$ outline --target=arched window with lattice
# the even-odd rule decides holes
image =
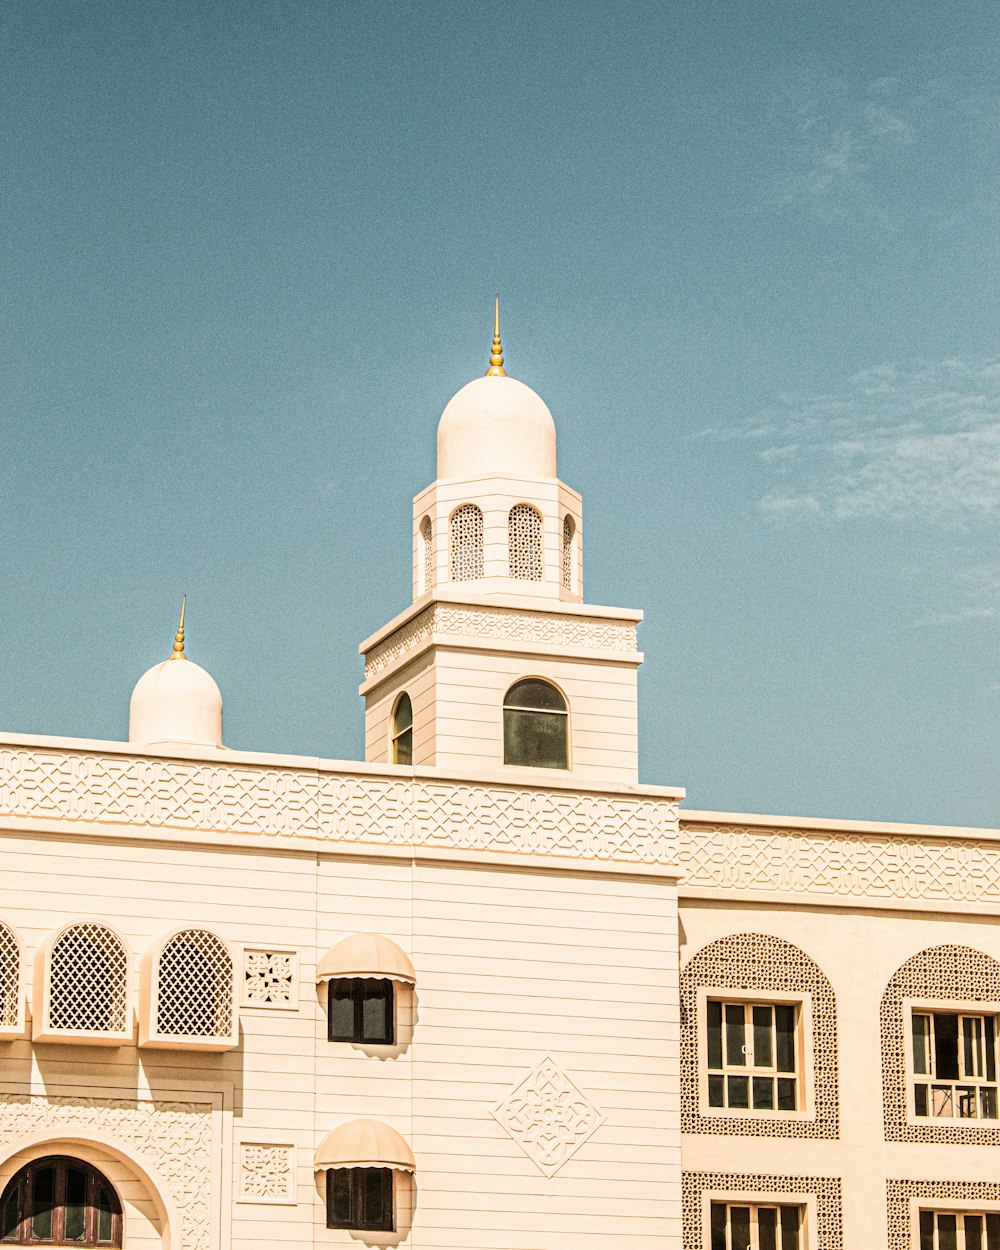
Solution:
[[[14,931],[6,923],[0,922],[0,1036],[18,1035],[22,1032],[24,1023],[20,985],[20,970],[21,956],[20,945]]]
[[[104,1247],[122,1247],[122,1207],[115,1189],[104,1175],[79,1158],[51,1155],[31,1161],[8,1182],[0,1199],[0,1239],[5,1245]]]
[[[419,529],[420,543],[420,566],[421,574],[420,593],[429,593],[434,586],[433,526],[429,516],[424,516]]]
[[[190,927],[174,934],[143,958],[143,984],[140,1017],[140,1046],[213,1050],[229,1049],[238,1043],[233,959],[225,942],[209,930]]]
[[[564,517],[562,531],[561,572],[561,582],[564,590],[573,591],[573,562],[575,530],[575,524],[572,517],[568,514]]]
[[[451,517],[449,525],[449,560],[450,578],[454,581],[480,580],[484,575],[484,528],[482,511],[476,505],[466,504],[456,509]]]
[[[509,576],[519,580],[541,581],[543,577],[542,542],[542,523],[540,514],[530,505],[522,503],[514,506],[510,511],[508,521]]]
[[[110,927],[97,921],[72,923],[40,948],[37,959],[33,1035],[36,1040],[86,1041],[92,1044],[118,1044],[132,1038],[132,1023],[129,998],[130,960],[124,940]]]

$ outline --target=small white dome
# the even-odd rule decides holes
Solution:
[[[468,478],[489,475],[503,475],[556,478],[556,432],[552,415],[543,400],[528,386],[508,376],[485,376],[468,383],[448,403],[439,422],[437,437],[437,478]]]
[[[222,696],[217,684],[208,672],[186,658],[171,658],[154,666],[143,675],[135,686],[130,703],[129,742],[150,746],[172,745],[218,747],[222,745]]]

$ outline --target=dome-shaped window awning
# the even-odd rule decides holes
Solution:
[[[389,1168],[409,1173],[415,1171],[415,1161],[411,1148],[402,1135],[385,1123],[370,1119],[358,1119],[341,1125],[327,1135],[316,1150],[314,1170],[361,1168]]]
[[[316,976],[317,982],[339,979],[384,979],[407,984],[414,984],[416,979],[411,961],[402,949],[388,938],[374,933],[361,933],[343,939],[328,950],[318,963]]]

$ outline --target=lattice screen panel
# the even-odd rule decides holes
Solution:
[[[921,1001],[949,1000],[972,1004],[1000,1002],[1000,963],[982,952],[958,945],[942,945],[919,952],[904,963],[892,977],[883,996],[880,1013],[883,1071],[885,1140],[979,1144],[986,1146],[1000,1145],[1000,1127],[991,1129],[966,1125],[954,1120],[917,1125],[907,1124],[909,1090],[905,1059],[903,999]]]
[[[483,514],[477,506],[469,504],[460,506],[452,515],[449,525],[449,564],[451,580],[458,581],[481,579],[484,575],[484,562],[483,549],[484,535]]]
[[[98,1033],[125,1033],[128,1023],[127,954],[119,938],[109,929],[97,923],[88,922],[72,926],[57,939],[51,952],[48,1024],[51,1029]]]
[[[795,1138],[835,1139],[839,1133],[836,999],[829,981],[816,964],[803,951],[780,938],[768,934],[746,933],[721,938],[699,951],[681,971],[681,1097],[682,1131],[689,1133]],[[698,1029],[706,1027],[697,1014],[697,991],[701,986],[738,991],[779,991],[809,993],[812,1001],[812,1038],[815,1120],[785,1119],[765,1113],[755,1114],[702,1116],[699,1109],[698,1054]]]
[[[508,524],[509,573],[511,578],[522,580],[541,581],[543,577],[542,548],[542,526],[540,514],[528,504],[517,504],[510,510]]]
[[[573,542],[575,531],[575,526],[572,518],[568,514],[563,521],[562,546],[561,577],[563,588],[568,591],[572,591],[573,553]]]
[[[0,923],[0,1027],[13,1028],[18,1025],[19,1017],[20,949],[16,936],[7,925]]]
[[[422,552],[422,573],[423,579],[422,590],[425,594],[434,588],[433,534],[432,522],[429,517],[425,517],[420,526],[420,536]]]
[[[766,1200],[774,1194],[800,1195],[804,1198],[816,1195],[816,1222],[815,1239],[810,1239],[809,1250],[843,1250],[842,1192],[840,1178],[793,1175],[744,1174],[713,1172],[683,1172],[682,1177],[682,1250],[708,1250],[708,1244],[703,1236],[702,1217],[702,1193],[709,1192],[740,1194],[749,1201]]]
[[[233,969],[231,957],[224,943],[209,931],[191,929],[176,935],[165,944],[159,958],[157,972],[156,1033],[162,1037],[225,1038],[230,1036],[233,1020]]]
[[[914,1250],[910,1226],[910,1198],[927,1199],[927,1209],[948,1210],[951,1202],[967,1202],[980,1204],[988,1210],[1000,1206],[1000,1185],[992,1182],[968,1182],[921,1180],[887,1180],[888,1250]]]

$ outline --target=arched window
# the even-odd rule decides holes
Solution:
[[[50,1156],[30,1162],[9,1182],[0,1200],[0,1240],[7,1244],[30,1245],[71,1245],[83,1247],[120,1247],[122,1243],[122,1216],[120,1202],[110,1182],[97,1170],[80,1160],[61,1156]]]
[[[213,933],[199,929],[189,929],[175,935],[165,943],[157,960],[155,1033],[158,1038],[228,1039],[233,1030],[233,962],[225,943]]]
[[[0,922],[0,1030],[16,1029],[20,1023],[20,997],[19,993],[20,973],[20,947],[12,928]]]
[[[49,977],[48,1025],[51,1030],[98,1034],[102,1033],[125,1034],[129,1028],[127,971],[128,957],[122,942],[112,930],[97,923],[86,922],[72,925],[56,939],[51,951]]]
[[[573,590],[573,553],[575,530],[575,525],[571,516],[567,514],[563,520],[561,573],[562,587],[569,592]]]
[[[542,524],[540,514],[530,505],[522,503],[514,506],[510,511],[508,521],[509,576],[521,580],[541,581],[543,577],[542,548]]]
[[[421,523],[419,531],[420,537],[420,564],[422,580],[421,587],[421,593],[429,593],[434,587],[433,529],[430,517],[425,517]]]
[[[483,538],[483,513],[476,505],[466,504],[457,508],[451,517],[449,527],[449,554],[450,576],[452,581],[463,581],[481,579],[484,575]]]
[[[503,704],[504,764],[563,769],[568,768],[568,706],[562,694],[551,684],[540,679],[530,678],[519,681],[508,690]]]
[[[392,728],[392,762],[399,764],[412,764],[413,748],[413,726],[412,705],[409,696],[404,692],[398,697],[393,715]]]

